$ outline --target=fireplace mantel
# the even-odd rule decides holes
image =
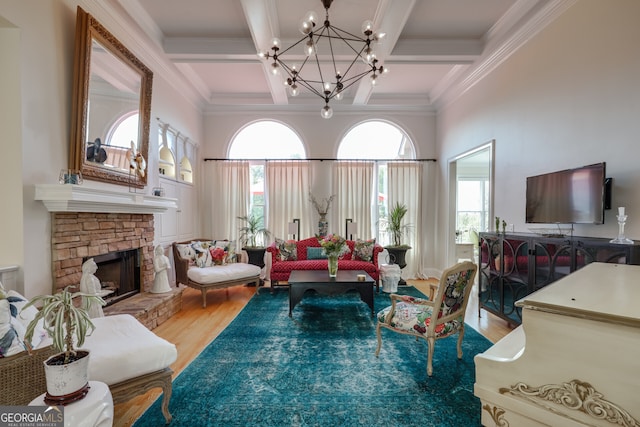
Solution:
[[[144,214],[161,213],[172,208],[177,208],[177,199],[146,195],[139,193],[118,191],[71,184],[37,184],[35,188],[35,199],[43,202],[49,212],[83,212],[106,213],[135,213]]]

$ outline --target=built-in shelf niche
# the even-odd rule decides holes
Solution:
[[[168,179],[190,184],[194,183],[194,173],[192,160],[195,159],[195,155],[197,144],[167,123],[164,122],[158,118],[159,126],[159,159],[158,168],[159,176]]]
[[[176,178],[176,167],[175,160],[173,154],[169,148],[163,145],[160,149],[159,154],[159,175],[169,178]]]
[[[193,175],[192,166],[190,161],[187,157],[183,157],[180,163],[180,179],[185,182],[192,183],[193,183]]]

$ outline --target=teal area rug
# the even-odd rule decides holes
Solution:
[[[491,343],[470,327],[466,328],[462,361],[456,357],[456,336],[436,342],[432,378],[426,375],[427,341],[384,330],[380,358],[375,357],[376,344],[375,323],[369,308],[356,293],[330,297],[308,292],[294,310],[292,319],[288,315],[288,293],[283,289],[272,294],[264,289],[253,297],[232,323],[175,379],[169,408],[173,416],[172,426],[414,426],[480,426],[480,401],[472,394],[475,377],[474,356],[490,347]],[[159,398],[134,425],[140,427],[164,425]],[[381,292],[375,296],[375,311],[390,305],[388,295]],[[412,287],[400,287],[398,293],[422,296]]]

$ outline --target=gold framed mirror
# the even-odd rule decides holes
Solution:
[[[90,14],[78,6],[76,22],[73,101],[70,149],[70,168],[80,170],[84,179],[96,180],[143,189],[147,183],[148,170],[147,166],[153,73],[131,52]]]

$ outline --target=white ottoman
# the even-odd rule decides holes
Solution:
[[[105,383],[94,381],[89,381],[89,390],[86,396],[82,399],[64,406],[64,419],[65,427],[111,427],[113,423],[113,416],[114,412],[112,396],[108,387]],[[44,401],[45,394],[44,393],[29,403],[30,406],[48,406]]]

